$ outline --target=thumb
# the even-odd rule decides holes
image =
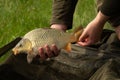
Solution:
[[[79,38],[79,41],[82,42],[86,41],[86,40],[88,36],[87,34],[83,33],[82,34]]]

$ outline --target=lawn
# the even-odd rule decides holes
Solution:
[[[43,27],[50,27],[50,23],[52,7],[52,0],[0,0],[0,47],[1,47],[8,43],[14,39],[19,36],[22,36],[29,31],[36,28]],[[95,4],[94,0],[79,0],[78,5],[77,3],[75,14],[74,12],[74,17],[73,24],[74,28],[80,25],[86,26],[95,16],[96,14]],[[5,58],[4,56],[0,59],[3,60]]]

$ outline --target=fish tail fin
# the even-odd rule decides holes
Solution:
[[[81,35],[83,31],[83,27],[81,26],[80,26],[76,28],[75,29],[73,33],[74,38],[75,36],[75,41],[76,43],[79,39],[79,38]]]

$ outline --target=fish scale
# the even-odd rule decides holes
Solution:
[[[29,64],[35,56],[39,53],[38,50],[39,47],[42,47],[47,44],[47,45],[52,46],[50,45],[54,44],[56,45],[58,49],[64,49],[68,51],[72,50],[71,49],[69,45],[68,45],[69,43],[77,41],[76,38],[77,40],[79,36],[76,36],[76,34],[74,35],[72,35],[69,33],[54,29],[38,28],[39,29],[35,29],[25,34],[21,41],[13,48],[13,51],[15,55],[21,53],[27,53],[27,60]],[[81,32],[78,33],[81,34]]]
[[[47,32],[46,29],[37,29],[35,30],[31,32],[30,32],[24,36],[24,38],[28,38],[32,43],[32,47],[36,46],[40,46],[38,47],[42,46],[41,47],[45,45],[45,44],[49,44],[50,45],[54,43],[59,43],[56,41],[64,41],[65,42],[66,38],[67,40],[66,35],[67,37],[72,35],[68,34],[64,34],[64,32],[56,30],[47,29]],[[58,46],[57,46],[58,48],[60,47]],[[65,40],[63,40],[64,38]],[[61,48],[61,45],[60,46]]]

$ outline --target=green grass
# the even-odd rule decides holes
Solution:
[[[77,5],[76,10],[74,14],[73,26],[76,26],[74,28],[79,26],[80,25],[84,26],[83,27],[87,26],[87,25],[90,21],[94,19],[97,13],[96,2],[95,1],[97,0],[77,0],[79,1]],[[112,29],[108,23],[107,22],[104,28],[107,28]]]
[[[0,47],[4,46],[6,44],[14,39],[19,36],[22,36],[29,31],[36,28],[43,27],[50,27],[50,23],[52,7],[52,0],[0,0]],[[75,13],[74,15],[73,26],[76,27],[80,25],[86,26],[91,20],[95,17],[96,13],[94,0],[79,0],[78,4],[77,4]],[[4,58],[4,57],[0,59],[3,60]]]
[[[51,2],[48,0],[0,0],[0,39],[1,37],[0,42],[0,47],[12,40],[18,36],[22,36],[23,35],[27,32],[35,28],[49,26],[49,22],[51,14],[51,8],[52,2]]]

